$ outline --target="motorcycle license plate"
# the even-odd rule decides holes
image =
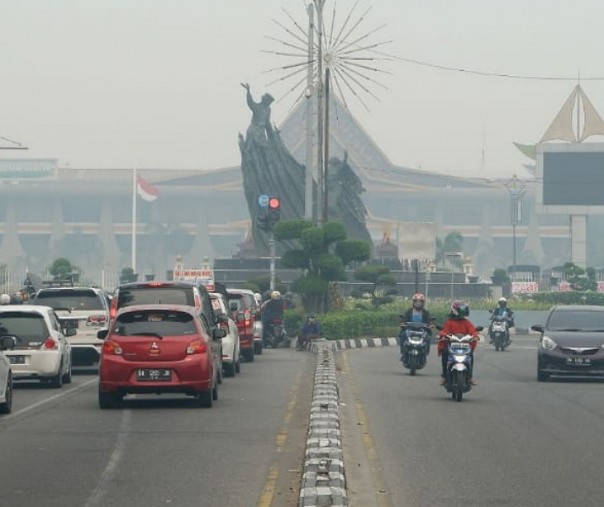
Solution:
[[[588,366],[592,363],[589,357],[573,356],[567,358],[567,364],[571,365]]]

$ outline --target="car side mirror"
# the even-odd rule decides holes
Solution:
[[[542,325],[533,325],[529,328],[532,330],[537,332],[542,333],[544,332],[544,329]]]
[[[225,337],[226,335],[226,330],[222,328],[214,328],[212,332],[212,336],[213,340],[219,340]]]
[[[0,339],[0,350],[5,350],[14,348],[16,344],[16,338],[13,336],[2,336]]]
[[[66,337],[73,336],[77,334],[77,329],[72,327],[65,328],[64,333],[64,334]]]
[[[484,327],[482,326],[478,326],[475,328],[477,332],[483,331],[484,329]]]
[[[97,338],[103,340],[107,337],[109,330],[107,329],[102,329],[97,332]]]

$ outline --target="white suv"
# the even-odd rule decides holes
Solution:
[[[44,288],[37,291],[32,301],[33,304],[49,306],[54,309],[63,326],[67,329],[76,328],[76,334],[68,338],[72,352],[72,363],[74,367],[97,367],[103,342],[96,336],[99,330],[108,327],[109,319],[109,305],[107,297],[102,289],[91,287],[70,287],[62,286]]]

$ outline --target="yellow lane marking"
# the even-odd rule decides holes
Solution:
[[[298,391],[302,377],[302,372],[300,372],[295,379],[292,387],[289,392],[288,396],[289,400],[286,408],[286,412],[284,416],[280,430],[277,434],[275,440],[277,452],[281,451],[287,442],[288,434],[287,428],[293,416],[293,412],[296,402],[296,394]],[[271,507],[279,474],[277,463],[273,463],[269,468],[268,475],[259,499],[257,503],[257,507]]]
[[[376,448],[375,443],[369,429],[367,415],[361,402],[356,383],[356,380],[348,361],[348,354],[344,353],[342,357],[344,369],[348,374],[350,382],[352,396],[355,400],[355,408],[358,428],[362,433],[361,438],[371,472],[374,487],[375,507],[393,507],[383,476],[381,473],[381,466]]]

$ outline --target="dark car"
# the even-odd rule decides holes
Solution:
[[[580,306],[560,305],[552,308],[547,317],[545,325],[534,325],[530,328],[541,333],[538,349],[538,381],[545,381],[552,375],[604,376],[604,307],[598,306]]]

